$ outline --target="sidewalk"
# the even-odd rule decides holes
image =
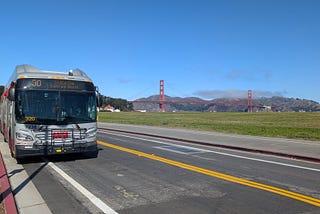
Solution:
[[[21,164],[16,164],[16,160],[11,157],[9,148],[7,143],[4,142],[2,134],[0,134],[0,164],[1,180],[0,185],[2,200],[4,207],[5,213],[13,214],[17,213],[24,214],[32,214],[37,213],[46,214],[50,214],[51,212],[46,203],[36,188],[32,181],[32,176],[33,175],[29,176]]]
[[[14,214],[18,213],[17,210],[17,209],[13,195],[12,190],[10,185],[8,176],[7,172],[2,155],[1,150],[0,153],[0,181],[1,199],[5,213]],[[0,136],[0,143],[3,143],[3,137],[1,133]]]
[[[279,138],[261,137],[243,135],[227,134],[213,132],[189,130],[183,129],[169,128],[135,125],[131,125],[108,123],[98,123],[98,128],[105,128],[111,130],[116,130],[126,132],[137,133],[152,136],[158,136],[175,140],[182,140],[186,142],[196,142],[204,145],[208,145],[225,148],[268,154],[282,156],[311,161],[320,162],[320,141],[313,141],[295,140]]]

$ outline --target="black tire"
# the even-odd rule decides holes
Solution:
[[[25,159],[21,158],[16,158],[16,163],[19,164],[23,164],[25,162],[23,160]]]
[[[92,151],[83,153],[85,157],[92,158],[97,158],[98,156],[98,150],[96,151]]]

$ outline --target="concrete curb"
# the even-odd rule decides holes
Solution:
[[[179,138],[164,136],[152,134],[143,133],[139,132],[123,130],[107,128],[100,128],[98,129],[105,130],[119,132],[133,134],[141,135],[145,136],[154,137],[172,140],[181,141],[185,142],[192,143],[209,146],[223,148],[237,150],[242,151],[259,153],[264,154],[277,156],[290,158],[302,160],[315,162],[319,163],[320,162],[320,158],[311,157],[294,154],[278,152],[265,150],[256,149],[243,147],[227,145],[211,143],[198,141],[194,140]]]
[[[4,207],[6,213],[15,214],[17,214],[18,213],[16,205],[12,191],[10,185],[7,173],[2,156],[1,151],[0,154],[0,176],[1,194],[2,200]]]

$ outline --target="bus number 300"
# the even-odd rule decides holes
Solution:
[[[25,116],[25,121],[28,122],[35,122],[36,121],[36,117],[31,116],[27,116],[26,118]]]
[[[41,87],[41,80],[32,80],[32,86],[35,87]]]

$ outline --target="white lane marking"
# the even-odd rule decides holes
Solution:
[[[283,163],[274,161],[270,161],[256,158],[252,158],[243,156],[226,153],[203,149],[195,148],[187,146],[185,146],[186,148],[195,149],[205,152],[218,154],[226,156],[229,156],[244,159],[251,160],[261,162],[278,165],[301,169],[313,171],[320,172],[320,169],[313,168],[300,166],[296,165]],[[134,139],[148,141],[157,143],[162,144],[176,146],[176,144],[158,141],[157,140],[153,140],[137,137],[130,136],[126,135],[118,134],[108,132],[104,132],[113,135],[125,137]],[[102,132],[104,131],[99,131]]]
[[[53,169],[80,192],[85,196],[97,207],[104,213],[109,214],[117,214],[117,212],[116,212],[102,201],[90,192],[76,181],[68,175],[66,173],[53,163],[49,161],[48,166],[49,166]]]
[[[209,152],[214,153],[229,156],[239,158],[250,160],[261,162],[273,164],[285,166],[290,167],[296,168],[303,169],[307,170],[320,172],[320,169],[313,168],[300,166],[296,165],[283,163],[274,161],[270,161],[261,159],[247,157],[243,156],[235,155],[227,153],[212,151]]]
[[[204,151],[203,150],[192,147],[183,146],[177,145],[173,146],[171,145],[167,145],[167,146],[157,146],[152,148],[155,148],[160,149],[181,154],[190,155],[206,152]],[[169,146],[169,148],[167,147],[168,146]],[[187,150],[184,150],[185,149]]]

